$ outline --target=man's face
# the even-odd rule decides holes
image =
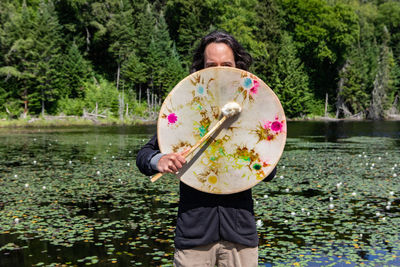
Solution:
[[[232,50],[227,44],[223,43],[211,43],[206,46],[204,53],[204,68],[221,66],[232,67],[236,67],[233,51]]]

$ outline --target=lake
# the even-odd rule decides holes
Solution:
[[[135,127],[89,127],[0,129],[0,266],[55,266],[59,265],[138,266],[171,265],[174,250],[173,243],[174,229],[179,197],[177,180],[169,174],[153,184],[135,168],[136,153],[156,129],[155,125]],[[289,122],[287,143],[275,179],[268,183],[261,183],[253,188],[256,217],[260,239],[259,252],[260,266],[319,266],[400,265],[400,238],[398,227],[400,220],[400,122]]]

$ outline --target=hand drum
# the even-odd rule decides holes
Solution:
[[[200,191],[217,194],[230,194],[246,190],[254,186],[266,177],[273,170],[282,154],[286,140],[286,120],[283,109],[276,95],[261,79],[246,71],[234,68],[224,67],[205,68],[188,76],[175,86],[165,100],[160,110],[157,127],[158,139],[159,146],[162,153],[182,152],[188,149],[204,136],[221,118],[221,108],[229,102],[236,102],[241,106],[242,110],[239,114],[227,119],[205,144],[193,152],[187,159],[187,163],[177,174],[182,182]]]

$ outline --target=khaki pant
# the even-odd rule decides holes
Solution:
[[[179,267],[183,267],[208,266],[213,267],[216,265],[219,267],[254,267],[258,266],[258,247],[248,247],[238,244],[226,241],[218,241],[218,242],[207,245],[196,247],[192,249],[186,249],[182,250],[176,249],[174,256],[174,266]]]

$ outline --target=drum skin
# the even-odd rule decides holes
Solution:
[[[176,85],[164,101],[159,114],[157,129],[159,147],[162,153],[182,152],[188,149],[203,137],[222,118],[221,109],[225,104],[233,101],[239,104],[242,109],[240,113],[226,120],[207,142],[187,157],[187,162],[177,175],[182,182],[200,191],[217,194],[231,194],[246,190],[254,186],[270,174],[278,162],[283,152],[286,140],[286,120],[283,108],[274,92],[260,79],[249,72],[235,68],[225,67],[215,67],[204,69],[189,75]]]

